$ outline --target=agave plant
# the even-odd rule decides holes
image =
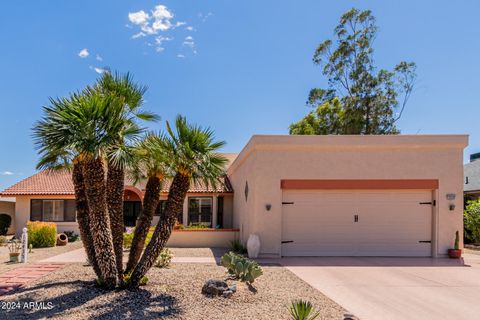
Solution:
[[[319,317],[320,313],[320,312],[314,310],[314,308],[311,302],[304,300],[294,300],[289,307],[289,312],[292,320],[313,320]]]

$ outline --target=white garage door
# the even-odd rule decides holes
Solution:
[[[284,190],[283,195],[282,242],[282,256],[431,256],[431,251],[432,205],[431,207],[432,195],[430,191],[334,191],[304,191]]]

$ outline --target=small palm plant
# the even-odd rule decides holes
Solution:
[[[296,320],[313,320],[319,317],[320,313],[320,312],[314,310],[314,308],[311,302],[304,300],[294,300],[289,307],[289,312],[291,316],[291,319]]]

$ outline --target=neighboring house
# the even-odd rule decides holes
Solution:
[[[464,192],[465,200],[475,200],[480,198],[480,153],[476,153],[471,155],[470,156],[470,162],[464,165]]]
[[[222,241],[209,241],[211,245],[225,244],[236,235],[245,244],[251,234],[257,234],[261,240],[261,257],[300,256],[443,256],[453,246],[455,231],[463,229],[463,151],[469,141],[467,135],[389,135],[385,136],[253,136],[245,147],[228,167],[226,182],[221,190],[209,190],[196,186],[191,189],[184,205],[183,223],[199,221],[234,229],[222,233],[222,229],[199,232],[174,232],[168,245],[197,246],[222,235]],[[74,210],[68,200],[73,199],[73,191],[66,195],[56,188],[71,183],[69,176],[45,178],[44,173],[40,173],[43,188],[51,190],[49,194],[17,195],[17,231],[29,219],[49,219],[68,218],[72,222],[58,222],[59,228],[74,228]],[[142,196],[142,187],[127,185],[125,194],[126,206],[125,221],[134,216]],[[12,196],[15,186],[3,192]],[[138,203],[129,208],[129,200]],[[62,178],[62,184],[55,183]]]
[[[6,214],[10,215],[12,219],[11,222],[10,228],[9,228],[7,233],[10,235],[15,233],[15,198],[9,198],[1,197],[0,195],[0,214]]]

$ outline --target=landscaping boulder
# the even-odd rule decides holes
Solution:
[[[208,280],[207,280],[202,288],[202,293],[209,296],[217,296],[222,295],[224,291],[228,290],[228,285],[225,281],[221,280],[214,279],[210,279]]]

